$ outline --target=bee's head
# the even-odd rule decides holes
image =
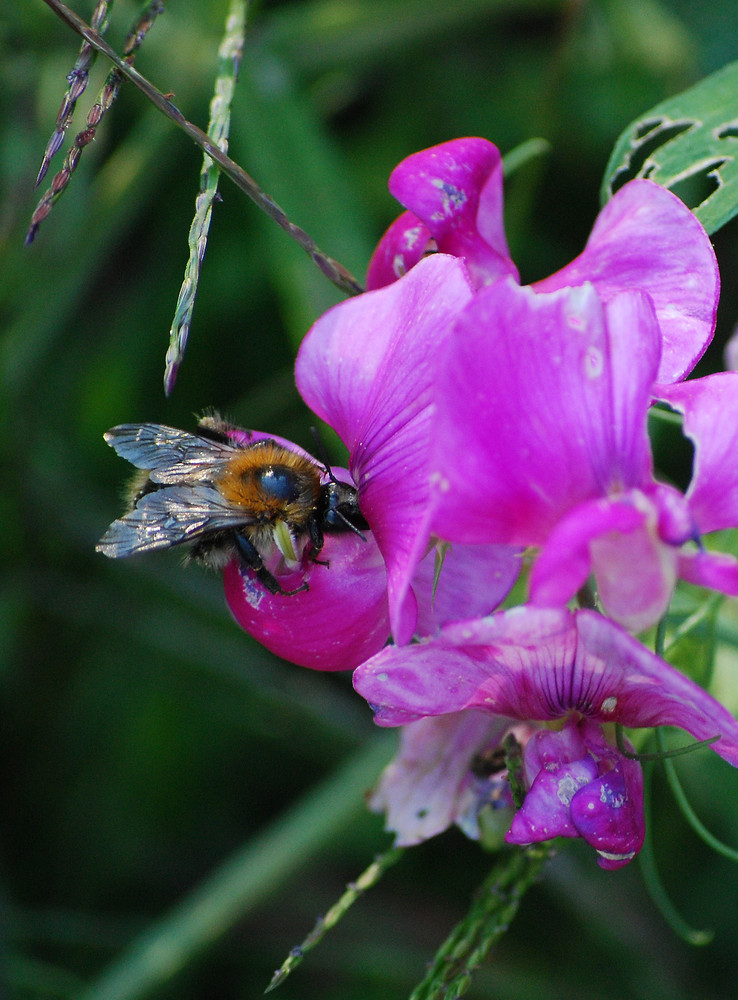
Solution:
[[[362,532],[369,529],[369,525],[360,510],[358,499],[358,492],[355,487],[337,480],[329,470],[330,480],[321,487],[321,522],[324,530],[330,532],[352,531],[362,537]]]

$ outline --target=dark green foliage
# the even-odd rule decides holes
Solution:
[[[291,372],[296,346],[317,314],[341,297],[299,248],[222,177],[185,360],[170,400],[162,392],[165,350],[184,267],[202,155],[127,82],[30,248],[22,245],[39,194],[32,189],[80,43],[41,0],[6,5],[0,31],[0,403],[3,485],[0,495],[0,752],[3,780],[0,820],[0,931],[6,977],[21,1000],[77,996],[229,859],[277,832],[282,815],[381,736],[345,677],[316,674],[276,661],[236,628],[225,609],[220,583],[168,553],[114,565],[94,553],[94,543],[118,512],[126,468],[102,442],[103,431],[121,421],[155,420],[187,428],[210,405],[237,421],[311,446],[310,417],[295,392]],[[506,208],[511,248],[526,282],[550,273],[580,251],[597,211],[599,187],[613,143],[630,121],[738,55],[733,6],[676,0],[571,4],[556,0],[292,0],[252,9],[230,128],[230,153],[320,246],[362,280],[371,249],[398,209],[386,191],[387,173],[405,154],[458,135],[483,134],[507,152],[534,135],[550,141],[551,154],[526,163],[510,181]],[[605,875],[578,845],[562,850],[524,900],[515,924],[474,979],[469,997],[708,1000],[734,995],[738,878],[735,867],[698,844],[676,812],[657,769],[652,832],[662,879],[691,924],[717,929],[710,948],[690,951],[667,932],[633,868]],[[494,861],[454,831],[409,852],[347,915],[275,995],[366,1000],[408,996]],[[261,995],[278,965],[389,840],[357,797],[334,831],[312,847],[310,828],[284,848],[267,892],[152,996],[182,1000],[240,1000]],[[205,129],[227,3],[172,0],[136,55],[136,66],[195,123]],[[737,776],[706,751],[675,764],[703,821],[726,841],[738,830]],[[98,57],[58,161],[110,71]],[[118,0],[105,37],[119,53],[137,5]],[[726,286],[738,251],[734,228],[717,239]],[[715,368],[736,317],[725,307],[710,360]],[[727,618],[723,637],[735,647],[738,630]],[[93,4],[79,0],[77,12],[89,21]]]

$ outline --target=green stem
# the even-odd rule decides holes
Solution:
[[[345,892],[323,917],[319,918],[315,926],[301,944],[291,950],[289,955],[282,965],[274,974],[264,993],[277,989],[302,961],[306,954],[320,942],[327,931],[333,928],[351,907],[366,891],[377,883],[389,867],[398,862],[406,849],[400,847],[394,847],[378,856],[359,877],[348,885]]]
[[[712,931],[693,928],[687,924],[672,902],[661,880],[656,864],[652,836],[650,808],[651,798],[651,764],[644,769],[644,812],[645,834],[643,847],[638,857],[641,872],[650,897],[673,932],[686,942],[695,946],[703,946],[709,943],[714,936]]]
[[[362,287],[348,270],[320,250],[310,236],[299,227],[292,223],[276,202],[234,161],[229,157],[198,127],[189,121],[168,98],[136,70],[130,66],[94,31],[74,12],[59,0],[43,0],[47,5],[69,26],[114,64],[125,78],[135,85],[152,103],[218,164],[224,174],[291,237],[308,254],[324,275],[343,291],[349,294],[357,294],[363,291]]]
[[[77,1000],[135,1000],[148,995],[174,977],[285,881],[311,857],[331,844],[352,819],[364,809],[362,794],[375,780],[396,745],[393,735],[384,739],[377,739],[231,857],[209,878],[130,945],[108,969],[80,996]]]
[[[478,891],[467,915],[457,926],[438,951],[427,975],[412,993],[410,1000],[454,1000],[464,994],[471,984],[471,975],[494,945],[505,933],[518,910],[524,894],[536,881],[545,863],[553,853],[550,844],[524,848],[515,848],[504,853]]]
[[[206,153],[203,158],[200,179],[200,189],[196,200],[195,215],[190,228],[188,240],[189,254],[170,332],[170,341],[165,361],[164,389],[167,396],[171,394],[184,354],[188,338],[201,269],[206,249],[213,205],[217,192],[220,170]],[[246,0],[231,0],[224,36],[218,51],[218,74],[210,107],[210,118],[207,135],[223,152],[227,152],[232,102],[237,81],[245,34],[247,6]]]

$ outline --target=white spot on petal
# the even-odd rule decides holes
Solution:
[[[266,596],[266,592],[262,586],[244,569],[239,569],[239,573],[241,580],[242,590],[242,594],[247,604],[257,612],[259,609],[260,605]]]
[[[586,377],[592,379],[601,377],[604,367],[604,360],[603,355],[599,348],[591,345],[585,352],[583,356],[583,370]]]
[[[565,805],[569,805],[573,797],[579,789],[580,785],[571,775],[566,775],[557,783],[557,798]]]
[[[609,696],[602,701],[601,708],[602,713],[612,713],[617,706],[617,698],[614,696]]]
[[[406,273],[404,258],[399,253],[393,257],[392,269],[397,278],[403,277]]]

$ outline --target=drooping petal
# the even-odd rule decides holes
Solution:
[[[655,625],[667,611],[676,584],[678,572],[678,549],[665,543],[659,538],[654,524],[649,522],[648,516],[644,516],[642,527],[631,532],[603,535],[593,541],[591,547],[593,571],[602,608],[612,619],[633,633],[641,632]]]
[[[425,716],[439,715],[475,708],[513,719],[542,721],[562,718],[573,712],[600,722],[617,722],[632,728],[672,725],[686,730],[699,740],[720,736],[712,748],[733,765],[738,765],[738,723],[715,698],[652,653],[604,616],[584,610],[575,612],[521,607],[485,618],[446,626],[437,638],[406,648],[386,648],[358,668],[354,675],[354,687],[370,704],[380,725],[397,725]]]
[[[464,258],[477,287],[492,283],[500,277],[511,275],[518,280],[517,270],[510,257],[504,230],[501,156],[496,147],[485,139],[471,137],[453,140],[411,155],[397,166],[390,177],[389,188],[394,197],[424,223],[441,252]]]
[[[415,567],[427,547],[428,537],[421,537],[421,527],[427,519],[431,405],[438,350],[449,334],[453,320],[473,294],[463,263],[438,253],[420,262],[402,279],[386,287],[343,302],[323,315],[307,334],[297,357],[296,378],[299,390],[310,407],[336,430],[350,451],[350,470],[359,490],[359,502],[386,562],[392,632],[398,642],[408,641],[415,629],[416,612],[410,586]]]
[[[663,339],[663,346],[658,381],[666,383],[677,381],[689,373],[702,355],[713,334],[719,291],[719,275],[712,245],[704,229],[692,212],[670,191],[648,180],[638,179],[625,184],[602,209],[583,253],[564,268],[533,286],[536,290],[547,292],[588,281],[593,283],[605,302],[623,290],[638,289],[648,293],[654,304]]]
[[[256,579],[252,571],[241,567],[233,560],[225,570],[224,577],[226,600],[238,624],[272,652],[298,665],[321,670],[349,670],[383,647],[389,635],[389,620],[384,562],[378,549],[368,533],[365,541],[352,534],[341,535],[327,535],[321,557],[325,564],[311,563],[295,580],[296,587],[306,580],[310,586],[307,591],[288,596],[270,594]]]
[[[370,261],[367,273],[366,286],[369,291],[377,289],[393,282],[402,277],[421,260],[429,246],[435,247],[429,229],[411,212],[407,211],[401,214],[389,227],[382,237]]]
[[[442,538],[465,543],[494,542],[530,545],[542,544],[558,520],[575,504],[642,483],[651,470],[646,429],[646,409],[658,359],[659,335],[650,303],[637,292],[616,301],[607,314],[591,284],[544,295],[518,286],[508,279],[480,292],[461,314],[439,365],[437,404],[431,472],[434,494],[433,531]]]
[[[690,509],[702,534],[738,525],[738,372],[724,372],[672,386],[658,386],[656,394],[684,415],[684,432],[693,442],[695,447],[693,477],[686,495]]]
[[[484,748],[497,746],[508,724],[485,713],[472,711],[435,718],[422,719],[402,728],[399,752],[383,773],[369,800],[369,806],[373,811],[386,813],[386,828],[396,834],[396,844],[402,846],[417,844],[443,831],[454,823],[464,821],[467,808],[466,795],[470,765],[475,754]]]

